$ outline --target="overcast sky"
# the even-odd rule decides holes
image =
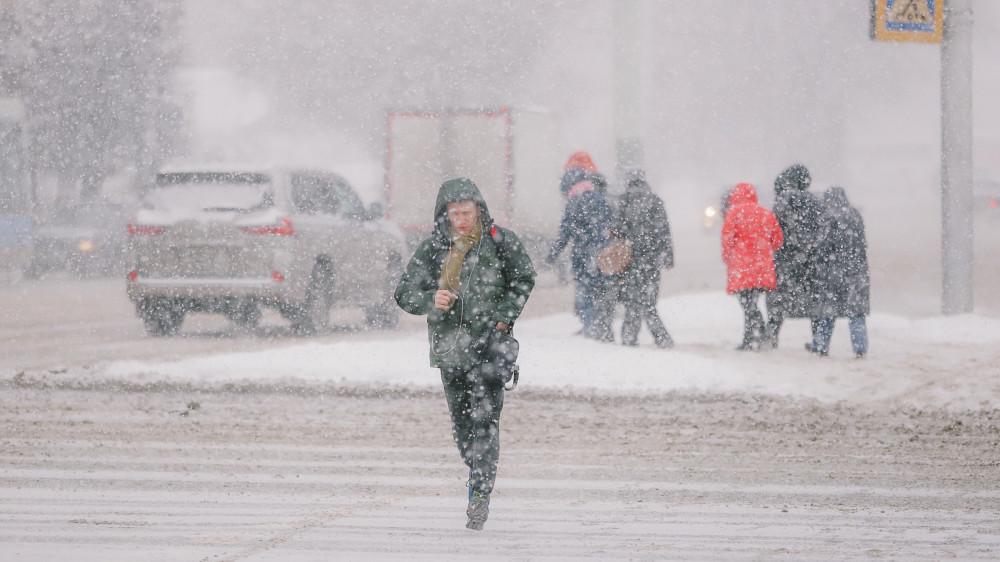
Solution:
[[[613,2],[603,0],[548,2],[505,0],[483,3],[459,1],[325,2],[194,0],[187,2],[185,88],[198,150],[227,150],[249,158],[264,150],[272,157],[329,160],[329,155],[382,162],[384,114],[389,108],[502,106],[547,110],[559,119],[566,151],[590,149],[602,169],[614,169]],[[798,0],[701,0],[689,2],[642,2],[641,107],[647,169],[655,180],[715,185],[745,180],[768,183],[785,165],[801,160],[828,183],[860,184],[879,172],[887,160],[909,169],[899,181],[936,190],[940,128],[940,46],[874,42],[869,39],[867,2],[802,2]],[[1000,9],[994,1],[974,0],[974,111],[977,165],[983,174],[1000,177],[1000,106],[995,102],[1000,84]]]

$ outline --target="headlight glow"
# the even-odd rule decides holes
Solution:
[[[89,252],[93,250],[95,245],[92,240],[88,239],[82,239],[78,241],[77,246],[78,250],[82,252]]]

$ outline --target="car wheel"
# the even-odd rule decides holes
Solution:
[[[167,299],[144,299],[137,305],[137,311],[148,333],[152,336],[157,337],[175,335],[179,330],[184,318],[185,312],[181,307]]]
[[[319,261],[313,268],[301,312],[293,323],[293,328],[296,332],[308,335],[312,335],[329,329],[329,318],[334,280],[333,264],[328,261]]]
[[[238,329],[250,331],[257,327],[261,319],[262,314],[259,304],[252,299],[242,299],[235,302],[232,307],[227,312],[227,317],[231,323],[235,325]]]

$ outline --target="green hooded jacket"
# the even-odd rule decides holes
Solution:
[[[468,369],[479,359],[473,352],[473,345],[494,322],[501,321],[512,327],[520,314],[535,283],[535,270],[524,247],[511,230],[494,226],[486,203],[477,186],[469,179],[459,178],[443,182],[438,194],[434,212],[434,227],[431,235],[418,246],[395,290],[394,299],[405,312],[416,315],[427,315],[431,367]],[[438,290],[442,265],[451,245],[446,204],[465,200],[475,201],[479,208],[483,234],[475,247],[466,254],[461,270],[461,293],[452,307],[446,311],[434,308],[434,294]]]

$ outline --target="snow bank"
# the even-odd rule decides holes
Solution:
[[[755,353],[734,351],[742,332],[742,313],[734,297],[716,293],[678,296],[661,300],[659,309],[677,344],[671,351],[656,348],[648,334],[642,333],[639,348],[595,343],[576,335],[578,321],[569,313],[521,321],[516,328],[521,345],[521,388],[607,393],[654,394],[676,391],[763,394],[807,397],[826,402],[839,401],[963,409],[1000,408],[1000,320],[971,315],[911,319],[879,313],[869,318],[870,353],[864,360],[853,359],[845,320],[838,321],[829,359],[812,356],[802,348],[809,336],[808,320],[787,320],[778,350]],[[99,367],[99,374],[141,383],[157,381],[222,383],[299,381],[354,385],[432,387],[440,385],[437,371],[427,366],[427,340],[424,330],[402,330],[370,338],[345,338],[330,342],[315,342],[264,351],[207,356],[168,362],[119,361]]]

